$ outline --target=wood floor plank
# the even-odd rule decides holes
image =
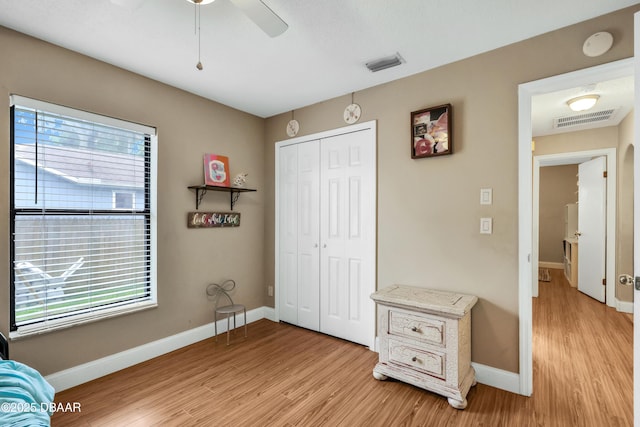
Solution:
[[[359,345],[289,325],[262,320],[249,325],[249,337],[245,340],[242,333],[233,334],[232,344],[226,347],[226,340],[206,340],[121,371],[57,394],[55,402],[81,402],[82,413],[55,413],[52,419],[52,426],[284,426],[556,426],[631,426],[633,417],[632,398],[633,324],[629,317],[580,293],[565,281],[561,270],[551,270],[551,282],[539,282],[540,296],[533,300],[533,329],[534,391],[532,397],[521,396],[480,384],[469,390],[467,409],[460,411],[450,407],[445,398],[399,381],[376,381],[371,375],[378,355]]]

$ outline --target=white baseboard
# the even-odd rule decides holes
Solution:
[[[543,261],[538,263],[539,268],[562,269],[561,270],[565,269],[564,268],[564,264],[563,263],[553,262],[545,262]]]
[[[472,362],[472,365],[476,372],[476,378],[477,382],[493,387],[514,393],[520,394],[519,374]]]
[[[58,392],[84,383],[137,364],[214,336],[214,325],[212,321],[211,323],[192,329],[118,353],[61,371],[48,375],[45,378],[54,388]],[[275,318],[275,309],[268,307],[261,307],[247,312],[247,321],[250,323],[264,318],[271,319]],[[220,319],[217,326],[219,334],[227,331],[226,320]],[[239,326],[245,325],[242,313],[236,317]]]
[[[275,308],[264,306],[266,307],[262,307],[263,313],[263,318],[265,318],[274,322],[276,322],[276,317]]]
[[[634,304],[633,302],[623,301],[616,299],[615,302],[615,306],[617,311],[620,312],[629,313],[633,313],[634,311]]]
[[[45,376],[46,380],[59,392],[123,369],[214,336],[214,327],[213,322],[208,324],[102,358]],[[519,375],[514,373],[475,363],[471,363],[476,372],[476,379],[480,383],[511,392],[519,394]],[[264,318],[275,322],[275,309],[270,307],[261,307],[247,312],[247,322],[250,323]],[[218,333],[226,333],[226,321],[222,319],[218,321]],[[244,325],[243,315],[237,317],[239,327]],[[376,336],[376,350],[378,347],[378,340]],[[634,303],[629,303],[632,309]]]

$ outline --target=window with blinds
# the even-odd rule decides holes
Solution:
[[[149,127],[12,95],[11,118],[11,258],[12,266],[11,295],[11,335],[18,336],[43,332],[146,308],[156,306],[153,207],[155,180],[155,129]]]

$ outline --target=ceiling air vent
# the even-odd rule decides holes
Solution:
[[[382,70],[400,65],[403,61],[403,59],[397,52],[395,55],[371,61],[365,64],[368,69],[372,72],[377,72]]]
[[[590,124],[609,120],[618,109],[608,109],[600,111],[580,114],[556,118],[553,121],[553,127],[557,129]]]

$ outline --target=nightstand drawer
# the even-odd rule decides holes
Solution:
[[[389,340],[389,361],[393,363],[397,363],[409,366],[413,369],[417,369],[427,373],[430,375],[445,379],[445,355],[414,347],[398,341]]]
[[[418,315],[414,315],[393,310],[389,310],[389,334],[415,339],[445,347],[445,329],[446,325],[444,321],[430,318]]]

